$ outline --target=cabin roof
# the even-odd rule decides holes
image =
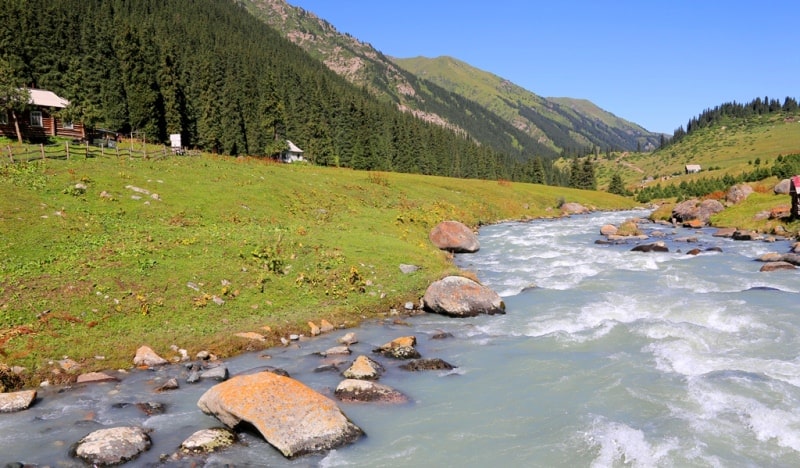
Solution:
[[[60,97],[51,91],[40,89],[29,89],[30,97],[29,103],[38,106],[60,108],[65,108],[70,104],[68,100]]]
[[[303,153],[303,150],[298,147],[292,142],[288,140],[286,140],[288,144],[290,153],[291,152],[298,153]]]

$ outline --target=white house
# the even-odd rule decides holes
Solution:
[[[693,173],[697,173],[701,171],[701,166],[696,164],[688,164],[686,165],[685,166],[685,173],[688,174]]]
[[[292,141],[286,140],[288,148],[280,153],[279,158],[280,162],[289,163],[300,161],[305,161],[303,154],[303,150],[296,146]]]

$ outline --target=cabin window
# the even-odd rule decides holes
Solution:
[[[43,126],[42,114],[41,111],[31,111],[30,118],[30,122],[32,126],[40,127],[44,127]]]
[[[8,123],[8,116],[7,112],[3,111],[4,112],[0,112],[0,125],[7,125]]]
[[[74,129],[74,125],[72,121],[67,121],[63,122],[63,128],[66,129],[70,130]]]

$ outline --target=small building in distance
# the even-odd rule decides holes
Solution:
[[[689,164],[685,165],[685,172],[686,174],[697,173],[701,171],[701,166],[697,164]]]
[[[29,97],[27,108],[24,112],[18,112],[17,116],[20,132],[25,139],[32,141],[38,141],[45,140],[49,137],[59,136],[76,139],[86,139],[86,132],[82,123],[62,119],[57,116],[58,111],[69,106],[69,101],[48,90],[40,89],[28,89]],[[9,113],[0,110],[0,136],[17,137],[15,124]]]
[[[304,151],[298,147],[292,142],[286,139],[286,141],[288,148],[281,152],[278,157],[280,162],[289,163],[301,161],[306,161],[303,155]]]

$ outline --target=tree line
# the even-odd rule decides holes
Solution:
[[[766,95],[763,99],[759,97],[747,103],[730,102],[722,104],[711,109],[707,109],[697,116],[689,120],[685,129],[682,126],[675,130],[671,139],[662,136],[661,147],[665,147],[682,139],[693,132],[730,118],[744,119],[755,116],[779,113],[795,113],[800,109],[797,99],[787,96],[782,103],[777,99],[771,99]]]
[[[375,99],[365,89],[354,87],[235,3],[210,0],[7,0],[0,10],[0,51],[1,75],[10,77],[14,85],[49,89],[72,101],[62,117],[83,121],[88,127],[108,129],[141,136],[152,142],[167,142],[169,134],[180,133],[185,146],[225,155],[273,156],[283,149],[287,138],[298,144],[315,164],[367,170],[395,171],[468,178],[500,179],[561,185],[569,184],[569,172],[553,166],[552,158],[478,143],[473,136],[455,133],[398,111],[393,104]]]

